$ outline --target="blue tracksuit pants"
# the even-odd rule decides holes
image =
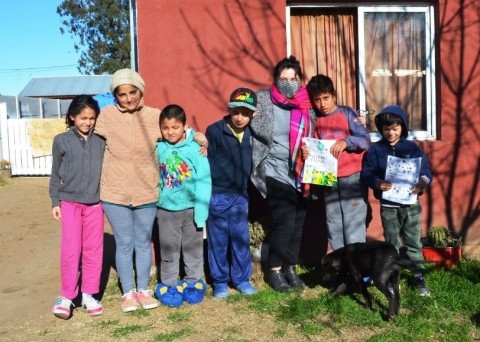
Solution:
[[[251,274],[252,266],[250,250],[250,243],[248,223],[248,199],[240,195],[228,195],[213,192],[210,203],[209,215],[207,223],[208,259],[213,285],[231,282],[235,286],[248,281]]]

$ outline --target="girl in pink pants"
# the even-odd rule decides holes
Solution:
[[[66,120],[69,130],[54,137],[52,151],[52,169],[50,181],[49,192],[52,202],[52,211],[54,219],[61,220],[61,292],[52,310],[53,315],[63,319],[68,319],[71,314],[72,300],[76,298],[80,289],[82,293],[82,305],[91,316],[103,314],[103,306],[92,295],[99,292],[101,271],[102,271],[104,221],[103,209],[99,197],[99,185],[103,155],[105,145],[104,140],[93,134],[93,128],[100,110],[98,104],[91,96],[81,95],[74,98],[68,109]]]

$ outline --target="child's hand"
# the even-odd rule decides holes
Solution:
[[[200,149],[199,152],[204,155],[207,156],[208,146],[208,142],[205,135],[204,134],[200,132],[196,132],[195,135],[194,140],[200,145]]]
[[[426,181],[422,178],[420,178],[420,179],[412,188],[412,192],[413,194],[417,194],[421,193],[426,189],[427,185]]]
[[[199,149],[200,154],[201,154],[205,156],[207,156],[208,152],[208,141],[205,140],[205,141],[201,143],[200,150]]]
[[[347,143],[343,140],[337,142],[331,147],[330,151],[333,156],[338,159],[338,158],[343,151],[347,148]]]
[[[302,159],[305,160],[309,157],[309,151],[307,147],[305,146],[307,145],[303,145],[301,146],[302,154]]]
[[[392,187],[392,183],[391,183],[387,181],[383,180],[379,182],[379,188],[383,191],[387,191],[391,189]]]
[[[55,206],[52,208],[52,212],[54,219],[59,220],[61,220],[61,210],[60,206]]]
[[[367,119],[365,116],[357,116],[359,117],[355,118],[355,121],[360,124],[364,126],[365,127],[366,127]]]

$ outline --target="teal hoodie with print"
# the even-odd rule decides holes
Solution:
[[[207,220],[212,187],[211,183],[210,168],[207,157],[199,153],[199,145],[193,140],[195,133],[192,129],[184,140],[174,145],[164,140],[157,143],[157,158],[159,163],[160,173],[159,190],[160,194],[157,207],[171,211],[179,211],[194,208],[194,222],[198,228],[204,228]]]

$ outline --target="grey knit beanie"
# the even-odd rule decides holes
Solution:
[[[143,93],[145,88],[145,83],[141,76],[136,72],[128,68],[124,68],[116,71],[112,76],[111,80],[110,89],[113,95],[116,88],[121,85],[132,85],[136,87]]]

